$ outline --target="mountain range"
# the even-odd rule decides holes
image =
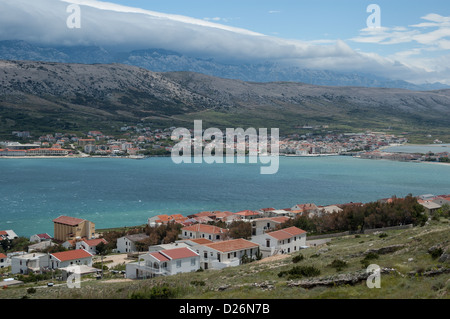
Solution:
[[[0,41],[0,59],[7,60],[23,60],[66,63],[99,64],[114,63],[126,64],[139,67],[156,72],[172,72],[183,71],[194,72],[217,77],[257,82],[298,82],[316,85],[397,88],[420,91],[450,88],[449,86],[439,83],[414,84],[403,80],[393,80],[369,74],[353,72],[349,73],[324,70],[307,69],[279,64],[275,62],[255,63],[225,63],[211,58],[188,56],[176,52],[160,49],[137,50],[124,52],[111,52],[99,46],[46,47],[29,43],[21,40],[11,40],[9,41]]]
[[[146,69],[124,64],[75,64],[47,62],[1,60],[0,65],[0,120],[1,134],[10,136],[12,130],[28,130],[36,132],[71,131],[83,131],[97,129],[113,131],[123,124],[150,123],[167,127],[174,125],[192,126],[194,119],[203,119],[206,125],[218,127],[278,127],[283,132],[307,124],[329,125],[335,129],[387,129],[425,131],[431,128],[448,134],[450,123],[450,90],[416,91],[400,89],[323,86],[291,82],[253,82],[215,77],[195,72],[153,72]]]

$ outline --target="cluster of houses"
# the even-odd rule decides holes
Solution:
[[[148,218],[148,226],[153,227],[174,222],[182,225],[178,240],[174,242],[150,246],[143,252],[141,243],[145,243],[149,236],[144,233],[127,235],[117,239],[116,253],[137,255],[137,261],[126,264],[126,277],[132,279],[149,278],[196,271],[200,269],[221,269],[239,265],[248,260],[260,259],[279,254],[289,254],[308,247],[305,231],[296,227],[281,228],[280,225],[304,212],[315,215],[327,214],[342,211],[341,205],[319,206],[312,204],[299,204],[290,208],[282,209],[266,208],[254,211],[248,210],[235,213],[218,211],[197,213],[187,216],[179,215],[159,215]],[[32,243],[27,252],[0,254],[0,268],[11,266],[12,274],[25,274],[57,269],[62,270],[63,278],[69,274],[73,266],[79,266],[82,275],[99,271],[92,267],[93,259],[97,252],[97,247],[100,243],[107,244],[106,240],[100,237],[95,230],[95,224],[87,220],[66,216],[60,216],[53,220],[54,228],[54,237],[47,234],[37,234],[30,237]],[[210,222],[221,221],[228,225],[237,219],[251,224],[252,234],[250,239],[230,239],[229,229],[211,225]],[[432,214],[444,205],[450,205],[450,195],[420,195],[417,200],[425,209],[427,213]],[[56,244],[53,242],[58,242],[70,250],[54,253],[40,253],[41,250]],[[0,231],[0,240],[18,238],[12,230]]]

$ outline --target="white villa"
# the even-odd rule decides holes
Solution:
[[[180,273],[192,272],[197,271],[200,267],[200,259],[199,254],[187,247],[183,247],[172,249],[159,251],[149,252],[139,256],[139,261],[134,263],[130,263],[126,265],[126,278],[132,279],[153,278],[151,277],[174,275]]]
[[[123,253],[136,252],[139,250],[136,247],[136,242],[139,242],[148,238],[150,237],[143,233],[141,234],[128,235],[117,239],[117,250],[115,250],[119,253]]]
[[[49,266],[49,255],[42,253],[32,253],[28,254],[25,254],[11,257],[11,272],[14,274],[19,274],[38,273]]]
[[[199,245],[194,248],[199,250],[201,266],[204,269],[222,269],[228,267],[237,266],[241,264],[241,258],[245,255],[250,258],[255,258],[259,248],[259,245],[244,239],[234,239],[230,240]]]
[[[224,239],[228,232],[228,230],[215,226],[203,224],[196,224],[189,226],[181,228],[181,239],[193,239],[204,238],[213,241],[219,241]]]
[[[253,236],[251,241],[261,246],[261,252],[265,258],[266,257],[281,253],[292,253],[306,247],[306,231],[303,230],[296,227],[291,227],[280,230],[266,233],[261,235]]]
[[[281,224],[284,223],[290,219],[289,217],[283,216],[279,216],[281,217],[263,218],[255,219],[251,221],[252,225],[252,234],[253,236],[260,235],[272,230],[275,230],[276,226]]]
[[[93,255],[87,251],[83,249],[78,249],[74,250],[69,250],[67,251],[50,254],[49,268],[53,269],[64,268],[71,266],[79,265],[79,266],[83,265],[92,266],[92,261]]]
[[[107,242],[106,240],[102,238],[94,239],[90,239],[90,240],[83,238],[82,240],[77,242],[76,245],[76,249],[83,249],[87,251],[93,255],[96,255],[97,253],[97,245],[101,244],[99,243],[107,244]]]

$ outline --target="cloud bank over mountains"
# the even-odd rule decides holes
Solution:
[[[223,25],[209,21],[127,7],[105,2],[90,0],[2,0],[0,4],[0,40],[23,40],[35,44],[53,46],[99,46],[118,52],[154,48],[160,48],[201,57],[208,57],[227,62],[260,62],[269,61],[311,69],[321,69],[345,72],[363,72],[394,79],[406,80],[414,83],[439,82],[450,84],[450,69],[441,63],[450,59],[444,56],[441,62],[434,65],[432,61],[414,60],[409,52],[389,57],[383,57],[374,53],[353,50],[343,39],[330,44],[321,44],[282,39],[243,29]],[[401,34],[404,30],[385,30],[371,30],[361,31],[360,36],[350,41],[360,42],[387,41],[402,41]],[[72,3],[80,7],[80,28],[69,28],[66,23],[72,12],[67,10]],[[444,25],[448,22],[435,16],[429,16],[428,23]],[[435,34],[440,40],[440,46],[448,45],[445,35]],[[414,41],[426,41],[417,33]],[[418,29],[428,27],[423,24],[414,28]]]

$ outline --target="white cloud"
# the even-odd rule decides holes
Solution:
[[[429,61],[414,66],[413,60],[401,60],[412,57],[406,54],[390,57],[383,57],[376,54],[353,50],[348,44],[341,40],[318,40],[310,42],[283,39],[248,30],[220,24],[222,17],[214,17],[206,19],[195,19],[188,17],[168,14],[91,0],[1,0],[0,5],[0,40],[19,39],[35,43],[53,45],[97,45],[122,51],[134,49],[162,48],[188,54],[195,54],[214,57],[220,60],[259,61],[267,60],[293,64],[301,67],[345,71],[359,71],[389,77],[408,79],[427,79]],[[415,28],[396,27],[377,30],[363,30],[358,38],[352,41],[389,44],[407,42],[409,37],[419,37],[412,41],[425,43],[435,39],[439,39],[441,48],[449,47],[446,30],[441,27],[440,32],[425,35]],[[65,22],[69,15],[65,10],[70,3],[80,4],[81,8],[82,29],[68,29]],[[440,24],[447,23],[447,18],[435,15],[429,15],[426,20]],[[438,70],[438,74],[444,79],[445,72]]]

